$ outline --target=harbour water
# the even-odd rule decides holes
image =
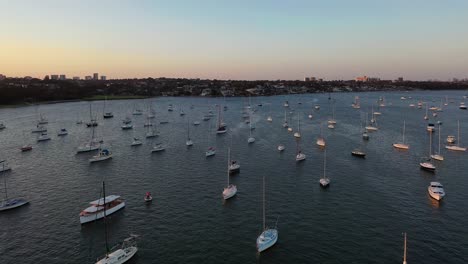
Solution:
[[[131,234],[139,235],[139,252],[129,263],[402,263],[403,232],[408,232],[408,263],[468,263],[468,170],[467,153],[443,150],[447,135],[457,135],[457,119],[461,122],[461,145],[468,145],[468,112],[457,108],[465,92],[448,91],[424,92],[369,93],[343,93],[323,94],[296,95],[250,98],[251,105],[258,110],[253,114],[255,144],[247,144],[249,129],[242,119],[241,109],[249,104],[249,98],[156,98],[149,100],[108,101],[106,109],[114,114],[113,119],[102,119],[103,102],[92,102],[93,112],[98,115],[97,134],[114,153],[113,160],[91,164],[87,161],[93,154],[76,154],[76,148],[90,138],[90,128],[76,124],[77,119],[89,122],[89,102],[80,102],[0,109],[0,119],[8,127],[0,132],[0,159],[6,159],[12,168],[11,172],[0,175],[3,189],[3,177],[7,178],[9,196],[24,196],[31,202],[28,206],[0,213],[0,263],[93,263],[105,253],[103,221],[80,226],[78,214],[93,200],[99,198],[101,183],[105,177],[107,194],[120,194],[127,202],[126,208],[108,218],[109,240],[112,245],[118,243]],[[430,122],[442,121],[442,150],[445,160],[437,163],[436,174],[419,169],[420,158],[428,156],[429,138],[426,130],[425,109],[409,108],[409,104],[422,100],[439,107],[446,96],[453,101],[434,117],[430,116]],[[255,241],[262,228],[262,177],[266,178],[266,200],[267,224],[273,226],[278,218],[279,241],[275,246],[261,254],[256,253]],[[231,156],[241,164],[241,172],[230,179],[238,188],[237,196],[224,202],[221,193],[226,182],[227,148],[232,145]],[[379,109],[382,115],[378,117],[379,131],[370,134],[370,141],[364,142],[361,136],[363,123],[373,104],[376,112],[378,97],[384,97],[386,106]],[[146,116],[131,116],[136,106],[146,112],[149,101],[156,112],[155,120],[160,136],[154,139],[144,139]],[[285,109],[290,117],[290,124],[295,131],[300,117],[302,137],[301,148],[308,158],[299,164],[295,160],[296,144],[291,132],[282,127]],[[318,182],[323,172],[323,151],[314,143],[320,132],[321,121],[327,145],[327,174],[331,179],[330,189],[321,189]],[[221,114],[229,132],[221,136],[215,134],[216,116],[209,121],[201,120],[210,108],[217,115],[215,104],[228,106]],[[40,113],[50,120],[47,126],[51,141],[37,143],[31,132]],[[431,181],[441,181],[448,195],[440,203],[430,198],[426,189]],[[403,121],[406,121],[406,141],[410,146],[409,151],[396,151],[391,144],[401,140]],[[336,129],[327,129],[326,122],[331,114],[331,101],[336,101]],[[121,120],[130,115],[135,126],[133,130],[120,130]],[[168,146],[164,152],[150,154],[154,142],[163,142]],[[358,146],[368,154],[365,159],[353,157],[350,152]],[[189,148],[185,144],[188,122],[194,146]],[[18,148],[26,142],[33,143],[34,150],[22,153]],[[205,158],[205,150],[214,145],[218,151],[214,157]],[[351,104],[357,94],[361,100],[361,109],[352,109]],[[129,147],[135,135],[143,140],[143,146]],[[153,192],[153,202],[147,205],[143,200],[146,191]],[[58,137],[57,131],[64,126],[69,132],[68,136]],[[433,150],[437,150],[438,128],[433,138]],[[281,154],[275,148],[281,143],[287,147]],[[174,104],[174,112],[167,112],[168,104]],[[282,107],[285,100],[290,102],[289,110]],[[187,115],[179,116],[181,106]],[[191,125],[195,121],[201,121],[200,126]],[[265,121],[270,114],[274,122]],[[413,98],[400,101],[401,96]],[[313,109],[316,104],[321,106],[320,110]]]

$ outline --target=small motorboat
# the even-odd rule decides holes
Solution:
[[[126,130],[133,129],[133,124],[130,123],[126,124],[125,123],[121,126],[122,130]]]
[[[320,138],[317,139],[316,144],[321,147],[325,147],[326,145],[325,141],[324,139],[320,137]]]
[[[425,160],[424,162],[424,160],[420,162],[420,168],[427,171],[431,172],[435,172],[436,168],[435,165],[430,162],[430,158],[429,160]]]
[[[37,139],[38,143],[39,142],[51,140],[50,136],[47,136],[49,135],[45,132],[42,132]]]
[[[137,146],[142,145],[142,141],[138,138],[134,137],[136,138],[133,138],[133,140],[131,144],[131,146]]]
[[[216,151],[214,147],[209,147],[205,154],[207,156],[205,157],[209,157],[212,156],[216,154]]]
[[[148,192],[145,194],[144,201],[147,202],[151,202],[153,198],[150,192]]]
[[[194,121],[193,125],[197,126],[200,125],[200,121]]]
[[[320,108],[320,105],[316,105],[313,107],[317,110],[321,109]]]
[[[332,124],[329,124],[327,127],[330,129],[334,129],[336,127]]]
[[[24,145],[20,148],[22,152],[30,151],[34,148],[29,144],[25,145]]]
[[[302,161],[306,159],[306,155],[300,151],[299,151],[297,155],[296,156],[296,161]]]
[[[281,152],[285,150],[285,146],[281,144],[279,145],[278,145],[277,149],[279,149],[277,150]]]
[[[369,140],[369,136],[367,132],[368,131],[364,131],[362,135],[362,138],[365,140]]]
[[[63,128],[59,130],[58,135],[59,136],[64,136],[68,134],[68,131],[64,128]]]
[[[351,153],[352,155],[357,157],[364,158],[365,158],[366,154],[366,153],[360,150],[353,150]]]
[[[152,153],[155,152],[160,152],[165,150],[165,146],[163,145],[161,144],[163,143],[156,143],[153,147],[151,151]]]
[[[193,142],[189,137],[186,141],[186,146],[193,146]]]
[[[112,118],[114,117],[112,112],[107,112],[103,114],[103,118],[107,119]]]
[[[312,119],[313,117],[312,113],[311,115],[310,113],[308,116],[309,119]]]
[[[451,144],[455,143],[456,141],[455,136],[450,135],[448,136],[447,137],[446,141]]]
[[[443,185],[439,182],[431,182],[429,188],[428,186],[428,191],[431,197],[439,201],[445,196],[445,192],[443,188]]]
[[[270,116],[268,116],[267,119],[268,122],[272,122],[272,117]]]
[[[255,138],[253,137],[249,137],[248,140],[249,145],[250,144],[255,142]]]
[[[228,168],[230,174],[231,173],[236,173],[240,171],[240,165],[237,161],[233,160],[232,160]]]

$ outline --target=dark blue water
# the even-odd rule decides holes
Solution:
[[[330,189],[321,190],[318,181],[323,171],[323,152],[315,144],[322,123],[331,115],[328,94],[321,94],[251,98],[252,104],[259,110],[253,115],[256,143],[247,145],[249,130],[242,118],[242,106],[249,104],[246,98],[201,98],[159,98],[148,100],[109,101],[106,107],[116,115],[113,119],[102,119],[103,102],[92,102],[93,108],[99,117],[98,137],[102,137],[114,153],[113,160],[89,165],[88,160],[92,154],[76,154],[77,146],[89,139],[90,129],[75,123],[78,118],[86,121],[89,117],[89,103],[83,102],[0,109],[0,118],[8,127],[0,133],[0,158],[8,161],[14,170],[1,176],[7,178],[10,196],[25,196],[31,203],[25,207],[0,214],[0,263],[92,263],[105,252],[103,222],[80,226],[78,214],[91,201],[99,197],[101,182],[105,177],[108,194],[119,194],[127,201],[127,207],[109,218],[110,244],[119,243],[130,234],[139,234],[139,252],[131,263],[401,263],[403,250],[403,232],[408,232],[408,263],[468,263],[468,173],[467,153],[441,151],[446,160],[437,164],[437,172],[433,174],[419,170],[420,158],[428,155],[429,148],[424,109],[410,108],[409,104],[421,99],[438,107],[447,94],[453,101],[431,122],[442,121],[442,141],[450,134],[456,135],[457,120],[461,121],[462,145],[468,145],[468,112],[457,109],[463,92],[415,92],[410,93],[361,93],[361,110],[350,107],[355,94],[332,94],[332,100],[336,100],[336,129],[323,128],[327,143],[327,174],[332,180]],[[275,246],[260,255],[256,254],[255,241],[262,229],[262,177],[266,178],[267,224],[274,225],[278,216],[279,241]],[[289,100],[292,110],[290,123],[296,130],[297,118],[301,118],[302,148],[308,159],[301,163],[295,163],[295,138],[282,127],[284,100]],[[241,173],[230,178],[238,189],[237,197],[223,203],[221,192],[226,183],[227,148],[232,142],[232,157],[241,163]],[[378,119],[379,131],[371,134],[370,142],[363,142],[361,136],[361,122],[380,96],[384,96],[387,106],[378,110],[383,113]],[[145,116],[131,116],[135,105],[146,111],[149,102],[157,112],[156,121],[167,120],[168,124],[156,126],[162,135],[156,139],[144,139]],[[226,135],[214,135],[216,120],[200,121],[209,108],[216,112],[215,104],[226,104],[229,109],[221,113],[230,130]],[[39,112],[49,119],[48,130],[53,139],[49,142],[35,143],[35,135],[30,133]],[[444,184],[447,195],[443,201],[437,203],[428,196],[427,187],[434,179]],[[407,152],[395,151],[391,144],[401,140],[402,120],[406,120],[406,137],[411,149]],[[190,126],[194,147],[186,148],[187,122],[202,121],[200,127]],[[127,131],[120,130],[121,120],[128,115],[134,120],[135,129]],[[153,142],[163,142],[169,146],[164,153],[150,154]],[[349,153],[358,146],[367,152],[366,160],[353,157]],[[34,150],[22,154],[18,149],[26,141],[34,142]],[[204,153],[211,144],[217,148],[216,156],[206,159]],[[134,135],[143,138],[144,146],[129,147]],[[142,200],[147,190],[154,194],[153,204],[147,205]],[[70,134],[62,138],[55,136],[60,127],[68,128]],[[276,149],[279,143],[285,144],[286,150],[279,154]],[[166,106],[172,102],[176,111],[168,112]],[[400,100],[401,95],[412,96],[412,100]],[[187,114],[182,117],[178,114],[181,106]],[[272,124],[265,121],[269,114],[274,118]],[[315,104],[322,105],[319,111],[312,109]],[[433,147],[438,146],[436,132]]]

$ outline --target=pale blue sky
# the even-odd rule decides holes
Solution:
[[[350,79],[358,75],[367,75],[393,79],[400,76],[410,79],[446,79],[468,77],[468,1],[437,1],[433,0],[391,1],[221,1],[94,1],[88,0],[70,1],[1,0],[0,33],[0,72],[10,76],[20,76],[29,75],[41,77],[53,73],[82,76],[95,72],[99,72],[113,78],[134,77],[191,77],[229,79],[301,79],[305,76],[314,76],[329,79]]]

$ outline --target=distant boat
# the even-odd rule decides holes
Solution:
[[[313,107],[317,110],[321,109],[320,108],[320,105],[316,105]]]
[[[284,128],[288,128],[288,123],[286,110],[284,113],[284,117],[283,126]]]
[[[156,143],[153,147],[151,151],[152,153],[155,152],[160,152],[165,150],[165,146],[161,143]]]
[[[260,252],[264,251],[271,247],[277,242],[278,238],[278,231],[276,227],[272,228],[268,228],[266,225],[265,216],[265,177],[263,177],[263,224],[262,233],[257,237],[256,242],[257,251]]]
[[[333,99],[332,104],[332,118],[329,119],[328,122],[329,125],[331,125],[333,126],[328,128],[334,128],[334,125],[337,123],[335,117],[335,102]]]
[[[252,135],[252,131],[251,127],[252,125],[253,124],[249,123],[249,128],[250,126],[249,132],[249,136],[248,141],[247,139],[248,144],[254,143],[255,141],[255,139]]]
[[[237,187],[234,185],[229,183],[230,175],[230,168],[231,164],[230,157],[230,148],[228,148],[228,160],[227,179],[227,185],[223,190],[222,195],[224,200],[226,200],[236,195],[237,191]]]
[[[459,106],[459,109],[463,110],[467,110],[467,106],[463,103],[465,102],[461,102]]]
[[[190,121],[188,121],[187,124],[187,135],[186,146],[192,146],[193,144],[193,142],[190,137]]]
[[[428,123],[427,126],[426,130],[429,132],[431,132],[431,133],[435,131],[435,125],[432,123]]]
[[[451,135],[447,136],[447,137],[446,141],[451,144],[455,143],[456,141],[455,136]]]
[[[0,202],[0,211],[4,211],[14,209],[24,205],[28,204],[27,200],[23,198],[9,198],[8,196],[7,187],[6,176],[3,176],[4,182],[4,191],[5,195],[4,199]],[[11,169],[8,165],[7,165],[5,160],[1,161],[0,162],[0,173],[5,172]]]
[[[154,199],[153,198],[150,192],[148,192],[145,194],[144,201],[146,202],[150,202]]]
[[[403,129],[402,143],[394,143],[393,146],[394,147],[398,149],[408,150],[409,149],[409,145],[405,144],[405,122],[404,120]]]
[[[194,120],[193,125],[197,126],[200,125],[200,121],[195,121]]]
[[[326,150],[324,150],[324,156],[323,171],[323,175],[320,179],[319,182],[321,187],[325,188],[329,187],[330,181],[330,180],[326,175]]]
[[[277,150],[281,152],[285,150],[285,146],[281,144],[279,145],[278,145],[277,149],[279,149]]]
[[[105,98],[103,110],[103,118],[106,119],[112,118],[114,117],[112,112],[108,112],[108,111],[106,112],[107,96]]]
[[[360,105],[359,96],[355,96],[355,99],[353,104],[352,105],[353,108],[356,109],[360,109]]]
[[[300,125],[300,116],[298,113],[298,131],[294,133],[294,137],[299,138],[301,137],[301,133],[299,132],[301,132]]]
[[[50,136],[45,132],[43,132],[38,136],[37,141],[39,142],[51,140]]]
[[[90,141],[85,143],[77,148],[77,153],[81,153],[93,151],[98,150],[100,145],[100,141],[95,138],[95,129],[96,128],[92,127],[91,137]]]
[[[460,124],[458,120],[458,127],[457,131],[458,135],[457,138],[458,136],[457,144],[456,146],[452,145],[446,145],[445,148],[449,150],[456,151],[466,151],[466,148],[462,147],[459,146],[461,140],[460,139]]]
[[[205,153],[205,156],[208,157],[212,156],[216,154],[216,151],[214,147],[209,147]]]
[[[126,262],[132,258],[136,253],[138,249],[136,242],[136,236],[132,235],[132,236],[124,240],[121,247],[114,247],[111,249],[109,249],[108,241],[107,220],[106,222],[107,210],[101,210],[103,211],[105,238],[106,251],[106,255],[102,258],[97,260],[96,264],[122,264]],[[104,182],[103,183],[103,200],[102,204],[106,207],[108,203],[109,204],[106,200]],[[110,196],[111,201],[110,207],[115,200],[116,202],[115,197]],[[98,205],[101,203],[100,200],[97,200]],[[118,207],[117,205],[113,208]],[[125,206],[125,204],[121,207]]]
[[[68,131],[64,128],[63,128],[59,130],[58,135],[59,136],[63,136],[68,135]]]
[[[362,158],[365,158],[366,154],[366,153],[360,150],[356,149],[357,150],[354,150],[350,153],[354,156]]]
[[[121,130],[126,130],[133,129],[133,127],[132,120],[128,117],[127,117],[121,122],[123,123],[121,127],[123,129]]]
[[[375,113],[372,109],[372,114],[371,123],[373,123],[376,125],[368,125],[367,123],[365,128],[367,132],[371,132],[376,131],[378,130],[377,125],[377,120],[374,115]],[[367,117],[366,119],[366,124],[367,122]]]
[[[132,146],[138,146],[143,144],[141,140],[138,138],[134,137],[132,142],[131,145]]]
[[[429,188],[428,186],[428,191],[431,197],[439,201],[440,200],[445,196],[445,192],[443,188],[443,185],[439,182],[431,182]]]
[[[47,128],[45,126],[41,125],[38,124],[35,129],[32,130],[32,133],[38,133],[47,132]]]
[[[320,135],[317,139],[316,144],[321,147],[325,147],[326,145],[325,139],[324,139],[322,131],[322,122],[320,125]]]
[[[94,127],[98,126],[98,123],[96,117],[93,117],[92,110],[92,105],[90,102],[89,106],[90,114],[90,121],[86,123],[86,126],[89,127]]]
[[[3,122],[0,122],[0,130],[2,130],[6,128],[6,127]]]
[[[227,132],[226,125],[222,122],[221,111],[219,105],[218,107],[218,126],[216,132],[218,134],[223,134]]]
[[[424,117],[424,120],[428,120],[429,119],[428,114],[428,106],[426,102],[426,113]]]

